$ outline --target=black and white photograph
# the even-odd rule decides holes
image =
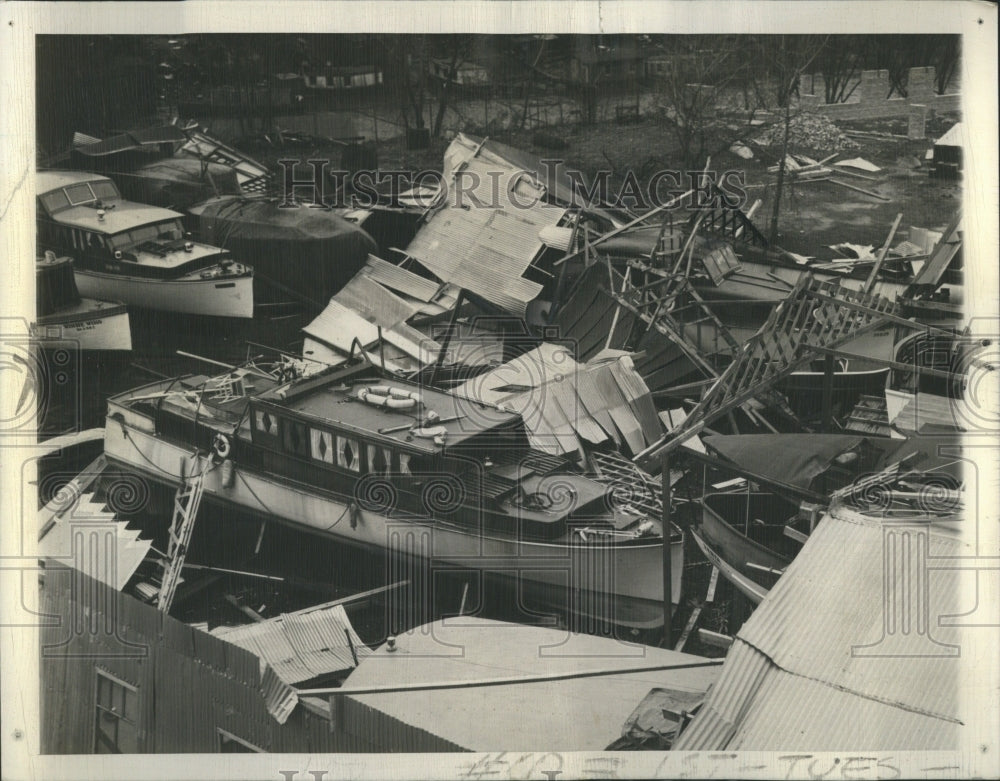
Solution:
[[[532,779],[709,778],[861,779],[995,777],[1000,773],[1000,326],[996,5],[974,2],[457,2],[4,3],[1,224],[8,275],[1,298],[3,778]]]

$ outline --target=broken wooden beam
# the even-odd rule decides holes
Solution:
[[[892,225],[888,235],[878,255],[871,271],[862,289],[864,293],[870,293],[873,288],[880,270],[887,255],[892,240],[898,228],[904,213],[898,213],[896,218]]]
[[[258,613],[251,608],[247,606],[240,604],[236,597],[229,594],[225,594],[224,597],[227,602],[250,618],[255,622],[260,623],[266,620]]]
[[[891,199],[875,192],[858,187],[854,185],[831,178],[829,181],[833,183],[869,196],[888,203]]]

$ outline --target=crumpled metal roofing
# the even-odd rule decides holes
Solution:
[[[356,666],[351,649],[352,644],[359,661],[372,653],[354,630],[342,605],[319,607],[283,615],[257,623],[236,627],[225,627],[214,630],[213,634],[256,655],[273,668],[275,673],[284,683],[292,685],[323,675],[348,671]]]
[[[149,551],[153,541],[139,539],[140,530],[127,528],[127,521],[118,520],[114,511],[109,509],[104,502],[94,501],[92,493],[82,493],[69,503],[57,495],[38,513],[42,527],[53,522],[38,544],[39,557],[59,560],[118,590],[124,588]],[[113,538],[114,560],[107,556],[110,551],[103,534]]]
[[[560,223],[566,213],[565,209],[539,201],[529,206],[530,199],[544,193],[544,189],[536,189],[534,178],[500,157],[477,155],[466,158],[448,171],[446,203],[431,216],[406,249],[406,254],[416,259],[441,280],[457,285],[511,313],[524,315],[527,305],[540,294],[543,286],[522,276],[544,247],[539,232]],[[512,186],[524,189],[525,194],[511,198],[509,190]]]
[[[306,335],[347,355],[355,337],[366,347],[378,341],[378,328],[382,327],[382,340],[424,365],[435,360],[440,350],[440,345],[405,322],[416,313],[417,308],[364,273],[359,273],[352,278],[332,299],[321,313],[303,329]]]
[[[561,455],[581,450],[583,441],[598,444],[609,439],[635,453],[660,436],[662,430],[648,388],[636,372],[629,356],[587,364],[576,363],[567,347],[544,343],[533,350],[497,368],[475,377],[452,391],[454,395],[494,406],[500,405],[521,414],[531,446],[544,452]]]
[[[441,289],[441,285],[373,255],[369,255],[364,269],[359,272],[390,289],[424,302],[430,302]]]
[[[944,566],[972,553],[959,538],[956,524],[892,524],[840,508],[824,517],[792,564],[740,631],[705,705],[673,747],[682,750],[824,750],[849,749],[916,750],[957,748],[961,727],[977,717],[972,702],[962,694],[963,667],[974,633],[946,620],[970,609],[962,588],[972,586],[975,573]],[[912,566],[898,564],[908,556]]]

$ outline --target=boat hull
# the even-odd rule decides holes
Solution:
[[[407,516],[366,509],[356,499],[313,490],[308,486],[234,465],[232,479],[226,488],[222,469],[211,465],[203,478],[204,497],[255,515],[287,523],[351,545],[425,560],[430,568],[476,570],[517,581],[520,587],[550,605],[561,605],[567,612],[581,613],[615,625],[651,627],[663,620],[663,565],[661,540],[630,540],[623,543],[583,541],[553,543],[499,536],[492,531],[460,526],[429,517]],[[149,420],[111,404],[105,432],[105,453],[109,461],[161,483],[176,486],[179,481],[206,468],[206,462],[187,449],[153,434]],[[680,600],[683,560],[683,536],[671,543],[671,599],[675,604]]]
[[[705,502],[700,501],[701,516],[697,531],[697,541],[710,549],[719,562],[713,562],[736,587],[753,601],[758,602],[775,583],[780,572],[788,566],[790,560],[755,541],[739,531],[725,518]]]
[[[128,305],[147,309],[185,314],[237,318],[251,318],[253,314],[253,277],[249,275],[204,279],[163,280],[102,273],[77,268],[74,272],[77,285],[82,296],[123,302]]]
[[[55,339],[61,343],[71,343],[86,351],[131,351],[132,345],[129,316],[125,306],[87,299],[83,299],[77,307],[38,318],[36,330],[37,337],[43,347],[47,339]]]

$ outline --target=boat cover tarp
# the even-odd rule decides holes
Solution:
[[[181,129],[173,125],[166,125],[157,127],[138,130],[119,134],[87,144],[77,144],[73,151],[89,158],[104,157],[149,146],[157,146],[164,144],[182,143],[188,139]],[[79,138],[87,138],[82,133]]]
[[[241,191],[234,171],[227,166],[217,163],[206,163],[190,158],[166,158],[140,166],[132,171],[110,171],[109,175],[115,180],[126,199],[177,210],[184,211],[198,203],[219,195],[240,195]]]
[[[253,267],[256,274],[268,283],[275,283],[306,301],[322,306],[363,266],[369,254],[377,250],[375,241],[360,227],[332,211],[305,208],[281,209],[278,201],[264,198],[217,198],[204,202],[188,210],[198,221],[198,235],[201,240],[231,250],[235,258]]]
[[[762,434],[758,435],[707,435],[702,440],[709,450],[743,468],[751,471],[762,478],[808,490],[817,476],[828,470],[836,457],[859,446],[867,438],[854,435],[826,434]],[[900,440],[872,440],[886,443],[879,449],[883,452],[899,448]]]

